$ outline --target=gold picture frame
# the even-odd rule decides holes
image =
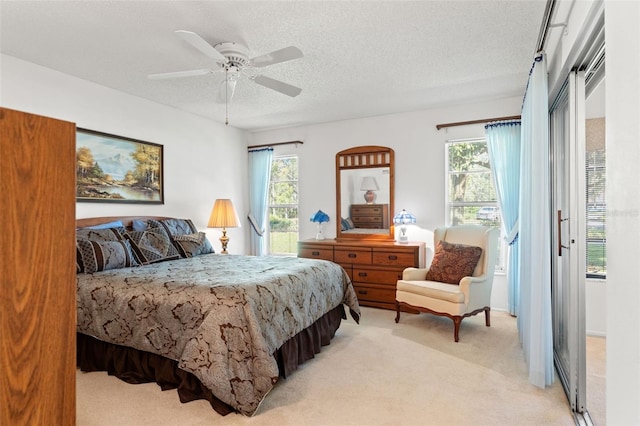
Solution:
[[[78,128],[76,132],[76,200],[80,202],[104,202],[127,203],[164,204],[163,151],[162,145],[87,129]]]

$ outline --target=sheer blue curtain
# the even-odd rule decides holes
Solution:
[[[271,169],[271,165],[273,154],[273,148],[267,148],[263,149],[249,150],[249,196],[250,198],[248,219],[250,223],[250,254],[258,256],[262,256],[266,254],[266,247],[264,235],[266,231],[266,226],[268,214],[268,197]]]
[[[533,63],[522,109],[522,129],[519,222],[520,301],[518,319],[519,334],[529,373],[529,381],[536,386],[543,388],[554,382],[551,295],[551,219],[549,148],[549,117],[547,67],[544,55],[538,55]]]
[[[520,120],[512,120],[489,123],[485,127],[489,157],[498,203],[500,209],[504,234],[509,245],[508,269],[507,273],[508,289],[508,307],[510,315],[517,315],[520,291],[519,286],[518,230],[519,204],[521,125]]]

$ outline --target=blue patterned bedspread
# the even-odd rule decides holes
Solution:
[[[290,257],[226,255],[211,254],[138,267],[104,271],[93,274],[77,274],[77,331],[101,340],[157,354],[178,361],[180,368],[192,373],[220,399],[246,415],[253,415],[263,399],[278,380],[278,367],[273,353],[286,341],[341,303],[347,305],[353,318],[358,322],[360,313],[356,295],[348,276],[338,264],[325,261]]]

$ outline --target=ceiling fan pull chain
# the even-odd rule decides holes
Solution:
[[[226,114],[225,121],[225,125],[228,126],[228,68],[229,67],[225,66],[225,116]]]

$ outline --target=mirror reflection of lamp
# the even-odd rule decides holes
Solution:
[[[364,198],[367,204],[373,204],[376,196],[375,191],[380,190],[376,180],[374,176],[365,176],[362,180],[360,190],[365,191]]]
[[[407,224],[412,223],[416,223],[416,217],[412,214],[408,212],[404,209],[393,217],[393,222],[396,224],[400,224],[401,233],[399,237],[399,242],[404,244],[408,243],[408,238],[406,234]]]
[[[323,224],[324,223],[329,221],[330,219],[328,215],[321,210],[319,210],[311,216],[310,221],[318,224],[318,231],[316,236],[316,240],[323,240],[324,238],[322,230]]]

